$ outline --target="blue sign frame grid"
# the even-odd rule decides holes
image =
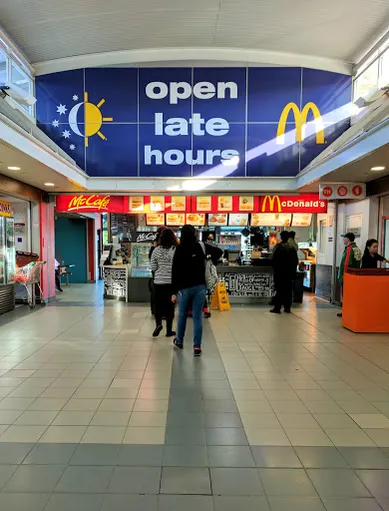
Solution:
[[[36,80],[38,126],[72,157],[88,175],[99,177],[139,177],[143,178],[176,177],[230,178],[239,177],[293,177],[307,165],[348,128],[351,102],[351,76],[311,69],[274,67],[268,68],[195,68],[90,68],[38,76]]]

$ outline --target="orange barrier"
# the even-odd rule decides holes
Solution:
[[[344,276],[342,326],[354,332],[383,333],[389,333],[389,315],[388,311],[389,291],[389,271],[384,269],[356,269],[348,271]]]

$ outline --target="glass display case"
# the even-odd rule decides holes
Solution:
[[[152,274],[150,269],[149,254],[152,244],[150,243],[131,243],[131,277],[136,278],[150,278]]]
[[[7,283],[13,282],[14,277],[16,268],[16,252],[15,243],[14,222],[14,218],[4,218],[5,222],[5,253],[6,273],[6,277]]]

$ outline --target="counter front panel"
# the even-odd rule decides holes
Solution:
[[[251,303],[254,301],[266,301],[270,299],[274,296],[274,282],[273,269],[269,266],[249,267],[217,266],[219,277],[225,282],[230,301],[233,303]]]

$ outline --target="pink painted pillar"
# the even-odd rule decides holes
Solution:
[[[43,292],[43,298],[46,300],[55,297],[55,241],[54,204],[48,203],[40,203],[40,259],[47,262],[43,267],[41,278],[41,285]]]

